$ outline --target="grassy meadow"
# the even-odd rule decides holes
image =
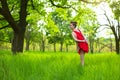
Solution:
[[[13,55],[8,51],[0,51],[0,80],[120,80],[120,55],[110,53],[94,54],[86,54],[85,57],[85,65],[84,67],[80,65],[80,56],[76,53],[70,52],[72,53],[61,52],[63,53],[57,52],[58,53],[46,52],[45,53],[39,52],[24,52],[23,54]]]

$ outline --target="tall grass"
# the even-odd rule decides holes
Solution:
[[[85,55],[85,65],[83,68],[80,64],[80,57],[78,54],[72,53],[49,53],[31,52],[25,52],[24,54],[20,54],[16,55],[6,54],[3,52],[0,56],[0,80],[120,80],[120,56],[115,54],[89,54]]]

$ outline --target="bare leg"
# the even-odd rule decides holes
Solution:
[[[82,50],[80,50],[80,53],[81,65],[84,66],[84,51]]]

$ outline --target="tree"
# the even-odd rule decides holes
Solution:
[[[111,30],[115,38],[115,43],[116,47],[115,45],[116,53],[119,54],[120,52],[120,45],[119,47],[120,41],[120,26],[119,22],[120,20],[119,19],[120,15],[119,10],[120,12],[119,7],[119,5],[120,1],[116,2],[112,2],[114,3],[110,4],[111,6],[111,8],[113,12],[114,16],[110,16],[108,15],[106,10],[103,8],[102,10],[104,11],[104,15],[108,23],[106,24],[104,24],[104,26],[108,26]],[[104,6],[104,5],[103,4],[103,6]]]
[[[67,11],[60,8],[58,10],[58,8],[55,10],[57,11],[52,14],[52,18],[55,23],[57,26],[59,30],[59,32],[57,36],[58,36],[58,40],[57,40],[60,44],[60,50],[62,53],[63,47],[63,46],[65,39],[65,35],[68,29],[68,21],[63,19],[67,16],[66,15]],[[63,12],[64,14],[65,15],[62,14]]]
[[[9,1],[7,3],[7,0],[1,0],[0,3],[1,1],[0,13],[3,17],[4,16],[5,19],[9,24],[13,30],[14,32],[14,37],[12,43],[12,52],[14,53],[18,52],[22,52],[23,50],[24,36],[24,34],[26,29],[27,21],[26,23],[27,9],[26,11],[27,7],[28,0],[20,0],[20,2],[19,1],[15,1],[15,3],[18,2],[20,3],[19,7],[20,7],[19,10],[20,8],[19,17],[19,22],[16,22],[12,15],[12,12],[10,10],[9,5],[8,7]],[[14,4],[12,6],[14,9]],[[16,5],[15,7],[17,7]]]
[[[58,27],[57,27],[52,19],[52,14],[49,14],[47,17],[46,21],[48,25],[46,27],[47,31],[47,35],[46,33],[48,40],[48,41],[51,45],[52,43],[54,47],[54,52],[56,52],[56,44],[58,41],[59,40],[58,35],[59,30]]]
[[[33,5],[35,4],[36,5],[40,3],[34,3],[33,0],[15,0],[17,1],[12,0],[6,1],[8,0],[0,0],[1,4],[0,9],[0,13],[8,23],[11,27],[14,33],[14,35],[12,43],[12,51],[15,55],[16,52],[23,52],[24,37],[26,29],[27,24],[26,17],[27,19],[27,15],[28,15],[32,12],[28,12],[27,9],[29,10],[30,9],[34,9],[35,10],[41,14],[42,14],[39,9],[39,11],[35,8],[37,7]],[[41,3],[38,8],[43,8],[41,7],[40,6],[44,3]],[[30,1],[29,4],[28,6],[28,2],[29,1]],[[27,8],[29,7],[29,9]],[[42,10],[44,9],[40,9]]]
[[[36,41],[37,39],[40,44],[40,40],[39,39],[41,39],[40,33],[39,29],[43,26],[38,25],[38,23],[41,19],[42,20],[43,17],[38,13],[37,13],[33,10],[28,11],[32,13],[31,14],[27,16],[27,21],[28,23],[25,34],[26,46],[26,50],[29,50],[29,46],[33,41],[37,42]],[[38,39],[36,38],[37,36],[38,38]],[[35,39],[36,39],[36,40],[35,40]]]
[[[114,36],[115,36],[116,48],[116,53],[119,54],[120,52],[120,8],[119,4],[120,6],[120,1],[115,1],[117,2],[113,1],[110,5],[111,8],[114,14],[115,19],[117,22],[117,26],[114,25],[116,24],[112,25],[112,23],[110,27],[113,32]],[[109,22],[110,24],[110,21]]]
[[[45,44],[47,36],[46,35],[47,31],[46,26],[48,26],[44,24],[47,24],[43,22],[45,21],[40,20],[42,21],[38,21],[40,22],[38,26],[39,28],[39,32],[38,30],[39,34],[39,37],[38,38],[41,43],[41,49],[44,53],[45,49]]]
[[[93,53],[94,53],[94,47],[95,39],[97,38],[96,33],[97,35],[97,31],[99,28],[100,27],[98,22],[96,18],[96,15],[95,14],[91,12],[91,13],[88,14],[89,18],[88,16],[88,21],[86,16],[86,21],[88,22],[84,23],[87,25],[84,25],[85,27],[84,26],[85,30],[84,28],[85,33],[89,34],[88,35],[89,42],[90,52]]]
[[[5,19],[11,27],[13,31],[14,37],[13,36],[12,47],[12,51],[15,55],[17,51],[18,52],[23,52],[23,50],[24,38],[27,24],[28,24],[26,20],[28,14],[29,15],[31,14],[27,12],[27,8],[29,11],[28,7],[31,6],[31,9],[35,9],[37,12],[41,14],[40,10],[43,10],[44,8],[43,2],[44,4],[44,2],[40,1],[42,2],[38,2],[33,0],[14,0],[16,1],[12,0],[0,0],[0,13]],[[53,6],[64,8],[73,8],[71,4],[70,6],[70,2],[66,0],[60,0],[62,1],[57,0],[53,1],[54,0],[49,0],[49,1],[52,5]],[[100,2],[96,2],[96,0],[93,2],[82,0],[80,1],[87,3],[92,3],[90,4],[94,3],[96,4]],[[50,4],[45,0],[45,4],[46,3],[48,3],[47,6]],[[54,4],[57,3],[59,4]],[[39,6],[41,5],[42,7]]]

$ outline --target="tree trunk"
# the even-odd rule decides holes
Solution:
[[[116,53],[119,54],[119,50],[120,52],[119,48],[120,49],[119,43],[119,39],[115,38],[116,48]]]
[[[63,43],[61,41],[60,46],[60,52],[64,51],[63,50]]]
[[[68,44],[66,44],[66,52],[68,52]]]
[[[32,45],[32,46],[34,52],[36,48],[36,44],[34,42]]]
[[[20,10],[19,17],[20,15],[19,23],[15,26],[13,26],[19,30],[17,31],[18,30],[14,30],[14,36],[12,44],[12,52],[14,53],[19,52],[23,52],[24,38],[26,28],[27,22],[26,23],[27,10],[26,11],[27,7],[28,0],[20,0]],[[16,23],[15,21],[14,23]]]
[[[54,43],[54,52],[56,52],[56,43]]]
[[[93,53],[94,51],[94,40],[90,40],[90,52]]]
[[[26,40],[26,51],[30,51],[29,50],[30,41],[28,40]]]
[[[29,30],[30,26],[28,26],[28,30],[27,28],[25,36],[26,42],[26,51],[29,51],[30,39],[31,32]]]
[[[16,54],[16,52],[23,52],[23,48],[24,40],[25,28],[23,29],[19,32],[18,33],[14,32],[14,35],[12,43],[12,50],[13,54]]]
[[[113,47],[112,38],[110,38],[110,51],[113,52]]]
[[[42,47],[41,45],[42,48],[43,53],[45,50],[45,40],[42,40]]]
[[[17,23],[11,13],[8,6],[7,0],[1,0],[0,14],[3,16],[4,16],[5,20],[9,23],[14,32],[14,35],[12,43],[12,50],[13,54],[16,54],[16,52],[23,52],[24,37],[25,32],[26,28],[25,30],[27,24],[26,19],[27,13],[27,9],[26,11],[27,7],[27,4],[29,0],[20,0],[20,6],[19,10],[20,8],[19,15],[19,22]]]

